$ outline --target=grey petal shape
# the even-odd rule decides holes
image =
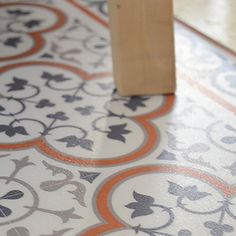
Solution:
[[[169,181],[168,180],[169,184],[169,187],[168,192],[173,195],[183,197],[185,192],[184,193],[184,188],[181,186],[173,182]]]
[[[169,152],[165,150],[159,155],[161,156],[157,157],[157,159],[164,160],[172,160],[170,161],[175,160],[176,160],[176,155],[173,153]]]
[[[85,149],[89,151],[93,151],[92,148],[92,147],[94,143],[92,140],[86,139],[79,139],[79,143],[80,147],[83,147],[81,148]]]
[[[193,185],[195,186],[189,186],[185,188],[184,187],[184,192],[185,198],[186,196],[189,200],[193,201],[196,201],[206,197],[207,196],[211,195],[211,194],[206,192],[202,192],[198,191],[197,186]]]
[[[221,141],[226,144],[236,144],[236,136],[229,136],[222,138]]]
[[[8,208],[4,206],[0,205],[0,218],[3,218],[8,216],[11,215],[12,212],[11,209]]]
[[[13,200],[22,198],[24,195],[25,194],[21,191],[17,190],[13,190],[9,192],[4,195],[5,196],[0,197],[0,199],[4,199]]]
[[[149,206],[153,204],[155,200],[154,199],[153,197],[146,195],[138,193],[134,191],[133,194],[134,198],[136,201],[146,205],[150,205]]]

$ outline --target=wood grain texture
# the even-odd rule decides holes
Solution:
[[[111,32],[112,44],[114,75],[115,81],[118,91],[122,95],[138,95],[159,94],[174,93],[176,88],[175,75],[174,37],[173,34],[173,5],[172,0],[109,0],[109,15]]]

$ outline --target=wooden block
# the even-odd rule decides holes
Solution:
[[[172,0],[108,0],[109,10],[109,16],[111,32],[114,76],[115,82],[119,93],[124,96],[139,95],[161,94],[172,93],[176,91],[175,68],[174,41],[173,26],[173,4]]]

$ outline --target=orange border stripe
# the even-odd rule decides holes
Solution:
[[[170,111],[174,103],[175,97],[172,95],[170,95],[165,98],[163,103],[160,108],[153,112],[139,116],[131,118],[133,120],[143,127],[145,131],[147,139],[146,140],[142,147],[129,154],[108,159],[98,159],[77,157],[65,154],[58,151],[49,146],[46,141],[42,138],[37,139],[19,143],[9,144],[0,144],[0,149],[5,150],[15,150],[30,147],[34,147],[40,150],[45,154],[50,157],[61,161],[73,164],[77,164],[85,166],[110,166],[122,164],[136,160],[142,158],[149,152],[154,148],[160,138],[158,132],[156,128],[149,120],[164,115]],[[0,73],[3,73],[9,70],[17,68],[24,66],[42,66],[42,65],[55,67],[62,68],[80,76],[83,79],[87,80],[92,79],[99,78],[112,75],[109,73],[98,73],[89,75],[84,71],[78,68],[60,63],[52,62],[33,61],[29,62],[23,62],[10,65],[0,68]]]
[[[56,30],[66,23],[66,15],[65,17],[64,13],[57,9],[47,6],[33,3],[6,3],[4,4],[0,4],[0,8],[2,7],[19,5],[22,6],[22,5],[27,6],[32,6],[46,9],[52,12],[56,15],[57,21],[54,25],[49,28],[40,31],[25,33],[28,35],[32,38],[34,42],[33,47],[28,50],[28,51],[15,55],[4,57],[0,57],[0,62],[2,61],[19,59],[30,56],[36,53],[42,49],[45,43],[43,38],[41,35],[41,34],[50,32]]]
[[[123,230],[126,226],[117,219],[115,214],[111,211],[110,206],[109,200],[115,188],[117,188],[120,183],[131,177],[134,177],[141,174],[154,173],[170,173],[182,175],[190,177],[203,181],[217,189],[226,197],[231,197],[236,194],[236,186],[231,186],[216,177],[205,172],[194,169],[188,167],[184,167],[171,165],[158,165],[153,166],[142,166],[123,171],[112,177],[104,182],[100,189],[95,197],[96,199],[96,206],[98,211],[100,215],[103,219],[104,223],[95,226],[82,233],[81,236],[93,236],[104,235],[101,233],[106,233],[112,230]]]
[[[180,77],[179,78],[185,81],[191,86],[196,88],[202,93],[213,100],[215,102],[222,106],[222,107],[226,109],[234,114],[236,114],[236,106],[230,103],[215,93],[199,83],[185,75],[186,74],[180,73]]]

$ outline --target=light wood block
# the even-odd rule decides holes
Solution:
[[[124,96],[137,95],[163,94],[175,92],[176,88],[175,71],[174,37],[173,30],[173,4],[172,0],[108,0],[112,47],[114,78],[119,93]]]

